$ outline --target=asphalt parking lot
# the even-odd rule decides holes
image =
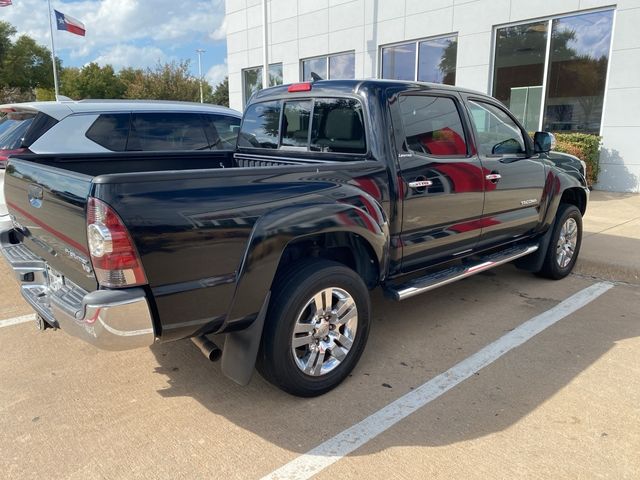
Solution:
[[[3,262],[0,269],[0,470],[3,478],[101,479],[122,478],[334,478],[640,478],[640,287],[627,278],[616,282],[615,269],[605,279],[577,274],[558,282],[541,279],[507,265],[401,303],[386,301],[378,290],[373,295],[374,324],[365,354],[349,379],[337,389],[316,399],[296,399],[272,387],[256,374],[248,387],[239,387],[221,375],[218,364],[208,363],[189,340],[126,352],[104,352],[60,332],[38,332],[33,324],[5,322],[31,314]],[[530,330],[531,321],[541,326],[539,333]],[[472,365],[469,375],[460,374],[464,366]]]

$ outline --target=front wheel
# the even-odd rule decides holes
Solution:
[[[274,287],[274,296],[268,312],[257,364],[258,371],[269,381],[285,391],[295,395],[307,397],[320,395],[336,387],[354,368],[364,349],[368,336],[370,303],[367,287],[356,272],[339,263],[322,259],[313,259],[297,265],[288,271]]]
[[[538,274],[541,276],[554,279],[560,279],[565,277],[572,271],[578,256],[580,250],[582,237],[582,216],[580,211],[575,205],[567,204],[561,204],[558,209],[550,241],[545,259],[542,268]]]

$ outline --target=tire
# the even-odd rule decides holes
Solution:
[[[552,233],[546,255],[541,269],[537,274],[542,277],[554,279],[561,279],[567,276],[573,269],[580,251],[582,236],[582,216],[579,210],[575,205],[569,204],[561,204],[557,211]],[[571,250],[570,246],[574,240],[575,244]],[[565,234],[574,232],[571,236]],[[564,258],[562,255],[563,250],[565,254]]]
[[[345,379],[356,365],[366,345],[370,324],[370,302],[368,289],[358,274],[340,263],[322,259],[313,259],[297,263],[280,277],[273,289],[273,296],[269,307],[257,362],[257,369],[266,380],[288,393],[303,397],[311,397],[323,394],[334,388]],[[331,296],[331,315],[326,301]],[[316,309],[318,304],[322,306],[321,310]]]

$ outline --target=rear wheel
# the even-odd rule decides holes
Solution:
[[[575,205],[569,204],[561,204],[556,215],[556,219],[554,225],[554,229],[542,268],[538,274],[545,277],[555,279],[560,279],[565,277],[572,271],[578,256],[581,244],[582,236],[582,216],[580,211]]]
[[[298,264],[288,271],[274,287],[274,296],[268,311],[257,367],[260,373],[269,381],[283,390],[295,395],[308,397],[322,394],[336,387],[352,370],[363,352],[368,337],[370,304],[367,287],[359,276],[352,270],[339,263],[321,259],[314,259]]]

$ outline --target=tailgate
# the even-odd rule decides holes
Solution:
[[[41,257],[54,269],[88,291],[97,289],[97,283],[91,267],[87,244],[85,214],[87,199],[90,193],[92,177],[62,169],[18,159],[11,159],[5,175],[5,194],[8,210],[21,234],[23,242],[32,252]]]

